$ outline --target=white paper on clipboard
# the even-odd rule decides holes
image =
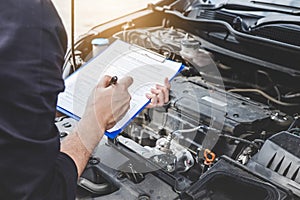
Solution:
[[[59,94],[58,99],[57,109],[62,112],[78,120],[82,117],[89,96],[93,89],[104,75],[116,76],[120,79],[125,76],[131,76],[134,80],[133,84],[129,87],[129,92],[131,96],[130,109],[124,117],[111,129],[106,131],[106,135],[113,139],[149,102],[149,101],[145,95],[150,92],[150,89],[155,87],[156,83],[163,85],[165,77],[168,77],[170,81],[182,68],[182,64],[173,61],[167,60],[159,54],[150,51],[134,45],[129,44],[120,40],[118,40],[113,43],[104,51],[90,61],[88,63],[65,80],[65,91]]]

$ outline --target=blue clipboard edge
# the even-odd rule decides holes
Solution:
[[[116,138],[117,135],[122,132],[123,129],[127,126],[128,126],[131,121],[151,102],[150,99],[141,109],[137,111],[131,119],[127,121],[125,125],[121,128],[115,131],[111,132],[109,132],[105,131],[105,135],[109,138],[112,139]],[[56,106],[57,111],[61,112],[61,113],[66,115],[78,121],[80,120],[80,117],[70,112],[59,106]],[[177,72],[169,81],[171,81],[186,67],[182,64],[178,71]],[[75,73],[71,74],[72,75]]]
[[[141,110],[144,110],[147,105],[152,101],[150,100],[142,107],[141,108],[141,109],[136,112],[131,119],[127,121],[125,125],[121,128],[117,130],[112,132],[107,132],[106,130],[105,134],[108,138],[112,139],[116,138],[119,133],[121,133],[124,128],[128,126],[131,121],[141,112],[143,111]],[[169,82],[175,78],[175,77],[186,67],[182,64],[178,71],[177,72],[169,81]]]
[[[105,131],[105,134],[108,138],[113,139],[120,133],[121,133],[124,128],[129,125],[129,124],[145,107],[150,103],[150,99],[141,109],[137,111],[131,119],[127,121],[125,125],[121,128],[115,131],[111,132]],[[81,118],[76,115],[75,115],[72,113],[58,106],[57,107],[57,111],[61,112],[61,113],[66,115],[76,120],[77,121],[79,121]]]
[[[56,106],[57,111],[62,113],[63,114],[64,114],[76,120],[77,121],[81,120],[80,119],[80,117],[78,117],[78,116],[74,114],[59,106]]]

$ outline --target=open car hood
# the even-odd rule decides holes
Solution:
[[[117,39],[143,47],[161,54],[167,58],[184,63],[185,68],[171,83],[170,102],[161,108],[146,109],[114,140],[104,138],[95,151],[86,169],[78,183],[78,199],[185,199],[235,200],[246,199],[299,199],[300,195],[300,128],[299,116],[300,108],[300,26],[300,4],[296,1],[250,1],[166,0],[150,5],[146,8],[97,26],[93,28],[79,39],[75,44],[76,54],[67,53],[64,68],[64,78],[82,66],[105,48],[112,42]],[[57,125],[63,137],[70,133],[77,122],[69,117],[57,118]],[[98,38],[104,38],[108,43],[96,45],[93,41]],[[76,65],[71,61],[75,55]]]

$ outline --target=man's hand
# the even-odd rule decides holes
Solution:
[[[105,131],[111,128],[125,115],[129,108],[131,98],[127,88],[132,84],[133,80],[131,77],[125,77],[121,79],[114,85],[109,85],[111,77],[109,76],[104,76],[90,96],[83,116],[72,134],[63,140],[61,147],[61,151],[67,153],[75,162],[80,176],[91,154],[100,141]]]
[[[86,141],[88,147],[91,140],[94,140],[97,145],[105,131],[111,128],[125,115],[129,108],[131,98],[128,92],[128,88],[132,83],[133,81],[131,77],[125,77],[121,79],[114,85],[109,85],[111,77],[105,75],[93,91],[88,100],[84,115],[78,124],[77,130],[82,137],[83,142],[88,138],[92,138]],[[93,150],[92,148],[86,148],[89,150]]]
[[[111,128],[125,115],[129,108],[130,100],[131,98],[128,92],[128,87],[132,84],[133,80],[131,77],[125,77],[119,80],[116,84],[110,85],[111,76],[104,76],[92,93],[89,98],[85,112],[83,116],[84,121],[89,120],[87,121],[92,121],[96,123],[94,126],[102,132]]]
[[[151,94],[146,94],[147,98],[151,99],[151,101],[147,108],[151,108],[159,106],[162,106],[169,101],[169,91],[171,86],[169,82],[168,78],[165,78],[164,82],[164,86],[160,85],[157,84],[156,87],[151,89]]]

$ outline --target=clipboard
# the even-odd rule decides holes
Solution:
[[[185,67],[181,64],[167,59],[163,56],[157,53],[136,45],[126,43],[118,39],[105,50],[92,59],[78,70],[68,77],[65,81],[65,91],[59,94],[57,106],[57,110],[79,121],[83,113],[87,100],[91,92],[98,82],[104,75],[117,76],[121,78],[126,75],[132,76],[135,82],[128,88],[132,98],[131,102],[130,109],[122,119],[111,129],[106,131],[105,135],[112,139],[116,137],[150,102],[146,97],[145,91],[150,92],[150,88],[155,87],[155,83],[163,84],[164,77],[168,77],[170,81]]]

